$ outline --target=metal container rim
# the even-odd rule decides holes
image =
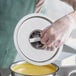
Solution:
[[[12,67],[18,64],[20,64],[25,62],[27,61],[20,60],[22,61],[17,61],[12,63],[9,67],[10,71],[17,74],[22,75],[26,75],[24,74],[23,74],[16,72],[12,70]],[[55,73],[59,70],[59,66],[55,65],[57,64],[51,63],[52,64],[55,66],[56,66],[56,71],[51,73],[45,74],[41,74],[44,75],[50,75],[57,74]],[[29,74],[30,75],[26,74],[28,76],[33,76]],[[40,76],[38,75],[32,75],[35,76]]]

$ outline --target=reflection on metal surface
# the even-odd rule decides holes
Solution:
[[[76,76],[76,70],[74,70],[70,72],[68,76]]]

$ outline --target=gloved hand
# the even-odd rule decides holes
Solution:
[[[54,48],[58,48],[65,42],[66,38],[65,34],[68,32],[69,32],[70,26],[72,26],[72,22],[70,18],[67,16],[65,16],[60,19],[56,21],[50,26],[44,29],[41,34],[41,41],[44,45],[43,48],[45,48],[53,50]]]

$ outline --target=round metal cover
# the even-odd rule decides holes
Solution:
[[[57,59],[61,52],[61,48],[59,49],[55,49],[54,51],[50,51],[41,49],[37,49],[32,46],[30,42],[30,39],[29,38],[31,33],[36,30],[42,30],[46,28],[47,26],[51,25],[52,22],[51,22],[50,18],[47,17],[41,14],[39,14],[33,13],[35,14],[31,14],[24,17],[19,21],[15,29],[14,34],[14,40],[15,46],[18,52],[26,61],[36,65],[45,65],[51,63],[55,60]]]

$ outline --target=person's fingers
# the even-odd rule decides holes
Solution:
[[[46,27],[40,34],[41,36],[39,37],[43,38],[49,27]]]
[[[42,47],[42,49],[46,49],[47,51],[52,50],[54,49],[52,45],[50,44],[51,45],[44,44]]]
[[[48,47],[46,48],[49,52],[49,50],[52,51],[55,49],[55,45],[54,47],[52,43],[48,45],[45,45]]]
[[[59,48],[62,44],[60,40],[58,40],[53,43],[47,46],[47,50],[53,51],[55,48]]]
[[[64,41],[63,34],[59,35],[59,36],[54,35],[54,37],[52,35],[53,39],[50,38],[51,40],[48,40],[48,42],[47,42],[47,47],[48,47],[48,49],[52,49],[52,50],[61,46],[63,44]],[[51,41],[52,40],[52,41]]]
[[[54,39],[54,36],[53,35],[54,35],[55,32],[54,29],[52,27],[51,28],[48,27],[41,33],[41,42],[45,44],[47,42],[48,38],[52,38],[50,40],[53,40]],[[49,28],[49,29],[48,28]],[[53,36],[53,37],[52,36]]]
[[[53,46],[55,46],[57,48],[61,46],[64,42],[64,34],[61,34],[53,44]]]
[[[61,40],[57,40],[53,45],[57,48],[61,42]]]
[[[51,45],[51,47],[49,47],[50,51],[53,51],[55,48],[55,46]]]
[[[41,32],[40,36],[41,35],[40,37],[42,38],[47,31],[47,29],[45,29]]]
[[[52,43],[53,44],[45,45],[41,48],[43,49],[46,49],[48,51],[52,51],[56,48],[58,48],[62,45],[63,45],[64,42],[60,40],[58,40]]]
[[[51,37],[49,41],[48,39],[47,46],[50,50],[50,47],[52,49],[57,48],[61,45],[62,35],[56,37],[56,35],[53,36],[55,37],[51,36],[53,37],[51,40]]]
[[[48,39],[46,44],[49,45],[56,40],[56,35],[54,34],[52,35],[48,38]]]
[[[41,38],[41,42],[42,44],[46,44],[48,40],[47,34],[46,32],[43,38]]]
[[[58,48],[60,46],[61,42],[61,40],[58,40],[54,42],[52,46],[55,48]]]
[[[42,49],[46,49],[47,45],[43,45],[42,48]]]
[[[47,35],[48,39],[46,44],[48,45],[50,44],[54,41],[55,41],[56,38],[56,34],[53,28],[50,28],[49,32],[48,30],[48,37]]]
[[[57,48],[59,48],[65,43],[61,41],[60,42],[56,47]]]

